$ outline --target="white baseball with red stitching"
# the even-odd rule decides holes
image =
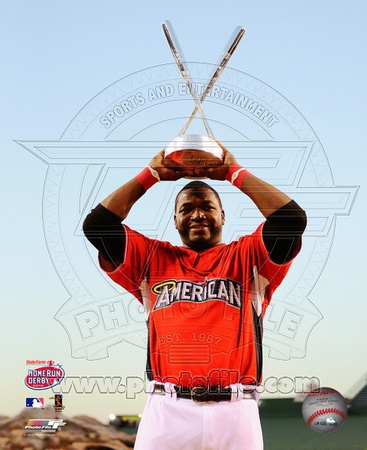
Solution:
[[[308,394],[303,403],[302,408],[302,415],[307,425],[315,431],[322,432],[331,432],[336,430],[343,424],[346,419],[347,413],[347,405],[343,396],[337,391],[331,388],[323,387],[315,390]]]

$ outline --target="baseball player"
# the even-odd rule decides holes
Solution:
[[[286,275],[293,259],[301,249],[301,237],[306,225],[306,213],[286,194],[256,177],[239,165],[228,150],[224,149],[224,163],[221,167],[201,169],[195,173],[214,180],[228,181],[252,200],[266,219],[254,232],[228,244],[222,243],[222,228],[225,222],[225,215],[219,195],[210,185],[201,181],[188,182],[178,194],[174,208],[174,224],[182,241],[182,246],[175,246],[167,242],[149,238],[122,224],[135,202],[159,181],[173,181],[191,174],[189,169],[173,170],[163,165],[164,152],[159,153],[145,169],[102,201],[87,217],[84,223],[84,234],[99,251],[99,264],[111,279],[131,293],[144,307],[148,329],[147,372],[150,382],[147,389],[148,397],[139,428],[135,448],[140,450],[173,449],[198,450],[211,449],[236,450],[240,449],[257,450],[264,448],[257,404],[258,397],[256,387],[262,381],[262,324],[265,312],[274,291]]]

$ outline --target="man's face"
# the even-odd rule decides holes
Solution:
[[[186,189],[178,195],[176,209],[174,219],[175,226],[179,233],[184,246],[200,251],[214,246],[221,243],[222,235],[222,228],[225,216],[218,199],[214,193],[210,189],[202,188]]]

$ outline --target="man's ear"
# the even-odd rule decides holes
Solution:
[[[174,225],[177,230],[177,219],[175,214],[174,216]]]
[[[221,211],[222,221],[222,225],[226,224],[225,223],[225,214],[224,210]]]

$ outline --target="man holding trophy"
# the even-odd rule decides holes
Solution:
[[[302,235],[306,225],[306,213],[287,195],[240,166],[231,152],[213,138],[200,106],[206,94],[199,100],[192,91],[196,106],[189,120],[199,111],[209,136],[185,135],[187,127],[138,174],[103,200],[87,217],[84,223],[84,234],[99,251],[99,264],[110,278],[129,292],[143,305],[148,329],[147,359],[148,399],[138,431],[135,448],[141,450],[240,450],[259,450],[263,448],[261,425],[259,420],[257,387],[262,380],[262,349],[263,319],[273,293],[285,277],[293,259],[300,250]],[[123,224],[134,204],[158,182],[175,181],[185,177],[196,179],[185,185],[177,195],[174,207],[174,223],[182,242],[180,246],[147,237]],[[254,232],[228,244],[222,243],[222,228],[225,222],[225,213],[218,193],[200,178],[230,183],[253,201],[266,220]],[[164,22],[163,29],[185,81],[189,82],[189,74],[181,60],[169,26]],[[238,29],[219,67],[224,67],[244,31]],[[217,70],[207,88],[217,76]]]
[[[182,160],[182,151],[174,164],[163,150],[135,177],[103,200],[87,217],[84,224],[84,231],[89,240],[98,248],[100,265],[110,278],[135,296],[144,306],[148,329],[147,371],[150,382],[148,388],[148,400],[139,429],[135,449],[162,449],[263,449],[261,428],[258,411],[256,386],[261,383],[262,369],[262,321],[273,292],[286,275],[292,260],[301,249],[301,237],[306,224],[305,212],[284,193],[253,175],[237,163],[233,155],[223,147],[223,162],[219,165],[211,164],[216,157],[210,153],[203,167],[178,166]],[[149,238],[122,224],[135,202],[158,182],[173,181],[193,175],[230,183],[252,199],[266,220],[253,233],[228,244],[222,243],[222,232],[225,216],[218,193],[208,184],[201,181],[190,181],[177,195],[175,207],[174,224],[182,240],[182,246],[174,246],[169,243]]]

